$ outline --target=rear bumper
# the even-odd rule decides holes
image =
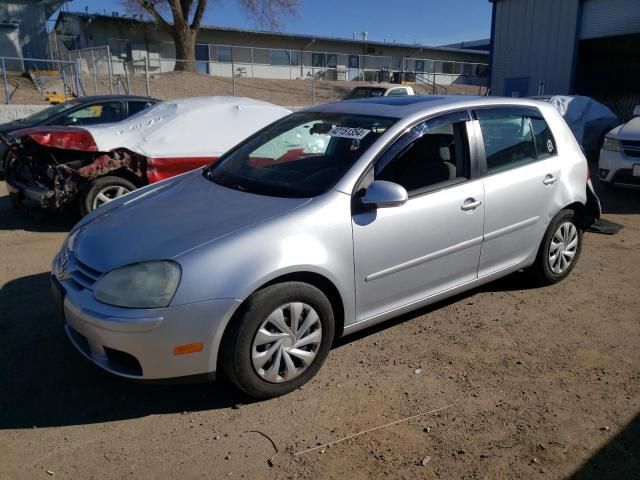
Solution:
[[[44,204],[46,199],[52,192],[49,190],[32,186],[28,186],[8,176],[6,177],[6,186],[10,196],[19,202],[26,200],[37,204],[42,207]]]
[[[70,341],[83,356],[101,368],[117,376],[141,380],[179,380],[186,377],[203,376],[214,377],[215,373],[220,340],[225,326],[240,302],[233,299],[219,299],[178,306],[155,309],[127,309],[102,304],[93,298],[93,293],[87,289],[78,289],[72,282],[60,281],[52,275],[52,287],[55,304],[59,305],[58,312]],[[203,346],[201,351],[183,355],[174,355],[174,346],[201,342]]]

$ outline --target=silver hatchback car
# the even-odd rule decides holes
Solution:
[[[96,210],[73,228],[52,265],[52,294],[70,340],[84,356],[107,371],[124,377],[153,380],[180,377],[213,377],[221,371],[243,391],[260,399],[281,395],[303,385],[319,370],[336,338],[525,268],[542,284],[552,284],[568,276],[581,253],[583,228],[600,215],[599,203],[588,180],[587,163],[571,131],[553,105],[532,100],[429,96],[345,101],[304,110],[272,123],[225,154],[217,163],[131,193]]]

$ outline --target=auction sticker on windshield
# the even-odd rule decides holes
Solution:
[[[634,164],[633,166],[632,175],[635,177],[640,177],[640,164]]]
[[[329,136],[334,137],[354,139],[358,140],[362,140],[368,134],[372,131],[370,130],[361,128],[343,127],[333,127],[328,133]]]

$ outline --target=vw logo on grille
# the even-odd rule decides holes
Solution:
[[[58,277],[58,278],[62,279],[66,274],[68,266],[69,260],[69,256],[66,252],[64,253],[63,253],[59,260],[56,273]]]

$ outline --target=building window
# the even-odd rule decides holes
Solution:
[[[301,52],[297,51],[291,51],[291,59],[290,57],[291,63],[289,63],[293,66],[299,66],[300,64]]]
[[[315,67],[325,67],[326,65],[326,55],[323,53],[313,53],[312,56],[312,66]]]
[[[359,56],[355,55],[349,55],[348,60],[348,65],[350,69],[359,69]]]
[[[291,65],[291,58],[290,51],[288,50],[274,49],[270,49],[269,54],[269,62],[271,65],[286,66]]]
[[[229,46],[216,46],[216,59],[218,62],[222,62],[231,63],[232,61],[232,48]]]
[[[326,64],[328,68],[337,68],[337,54],[327,54],[326,59],[327,57],[327,64]]]
[[[128,40],[124,39],[116,39],[112,38],[108,40],[109,47],[112,57],[116,57],[125,61],[129,61],[131,58],[130,44]]]

